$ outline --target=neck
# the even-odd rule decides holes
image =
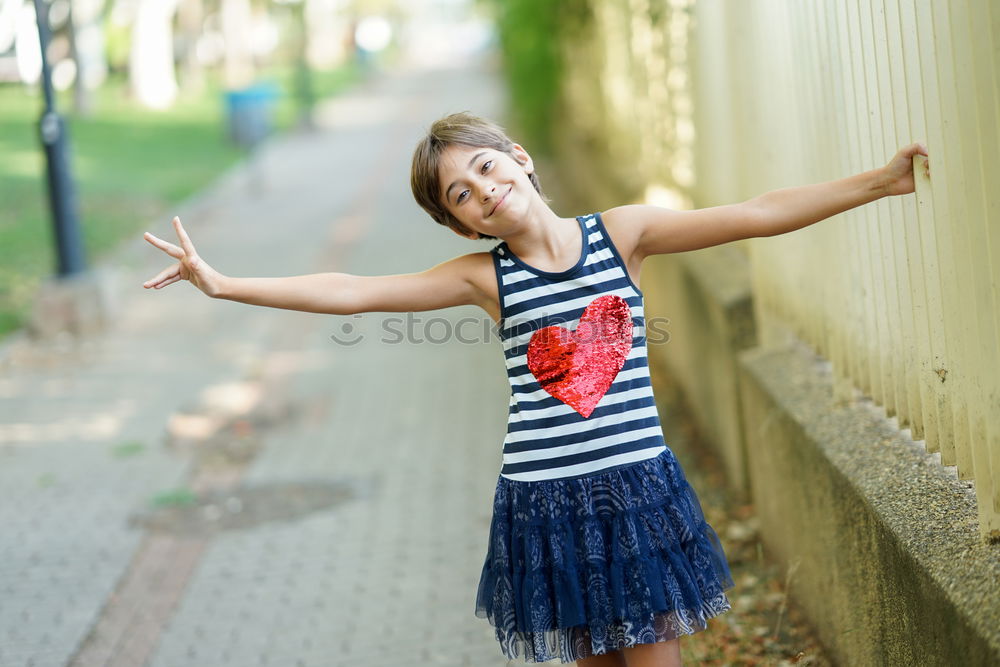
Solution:
[[[578,258],[580,250],[580,235],[575,218],[561,218],[538,196],[517,230],[503,238],[513,253],[525,261],[562,266],[570,259],[575,262]]]

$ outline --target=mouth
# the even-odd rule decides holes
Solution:
[[[492,216],[495,211],[501,206],[506,199],[512,189],[512,185],[503,196],[494,206],[490,211],[489,216]]]

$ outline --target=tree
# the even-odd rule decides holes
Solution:
[[[164,109],[169,107],[176,97],[178,90],[174,69],[173,44],[173,18],[177,5],[177,0],[138,0],[133,26],[129,64],[130,83],[134,95],[141,104],[154,109]]]
[[[101,85],[107,76],[108,67],[105,55],[105,43],[103,25],[104,0],[72,0],[68,29],[73,59],[76,65],[76,75],[74,93],[74,103],[77,112],[86,116],[91,112],[93,104],[93,91]]]

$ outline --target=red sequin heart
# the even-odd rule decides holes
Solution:
[[[615,295],[606,295],[594,299],[584,311],[574,332],[558,326],[549,326],[535,332],[530,339],[527,352],[528,367],[543,389],[574,409],[585,418],[590,416],[597,404],[610,387],[631,349],[633,326],[630,307],[624,299]]]

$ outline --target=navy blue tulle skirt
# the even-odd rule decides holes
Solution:
[[[568,662],[640,644],[666,641],[707,628],[707,620],[731,608],[725,592],[734,585],[717,533],[705,522],[701,506],[670,448],[654,458],[584,477],[524,483],[500,477],[496,489],[488,550],[478,590],[476,616],[490,619],[502,650],[509,660],[522,655],[528,663],[556,659]]]

